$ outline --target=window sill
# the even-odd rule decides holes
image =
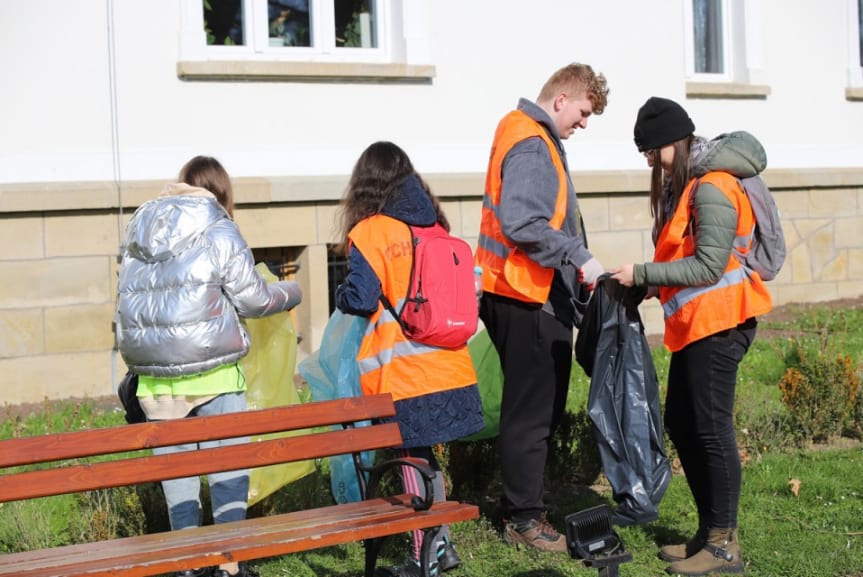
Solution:
[[[770,87],[765,85],[756,85],[739,83],[686,82],[686,95],[690,98],[719,99],[766,99],[771,91]]]
[[[846,87],[845,94],[846,100],[851,101],[863,101],[863,87]]]
[[[435,77],[435,67],[431,65],[411,65],[400,63],[363,63],[317,62],[263,61],[223,60],[225,61],[181,61],[177,63],[177,76],[185,80],[229,80],[299,81],[360,81],[429,83]]]

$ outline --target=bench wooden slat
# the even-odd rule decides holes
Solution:
[[[230,414],[119,426],[102,429],[68,432],[5,440],[1,442],[0,468],[131,451],[140,449],[227,438],[257,435],[389,417],[394,415],[393,402],[388,394],[310,403]],[[250,412],[255,418],[242,417]]]
[[[163,455],[77,465],[55,469],[36,470],[0,476],[0,502],[48,496],[207,474],[225,469],[224,463],[230,463],[233,468],[242,469],[368,450],[388,448],[402,443],[397,423],[386,423],[372,426],[332,431],[307,435],[297,438],[291,437]]]
[[[402,442],[398,425],[392,422],[356,428],[328,430],[331,425],[393,417],[396,408],[389,394],[214,416],[148,423],[0,441],[0,497],[0,502],[95,490],[331,456],[400,446]],[[372,540],[404,532],[479,518],[478,507],[453,501],[434,503],[429,511],[415,511],[411,505],[412,495],[402,495],[201,527],[4,555],[0,554],[0,575],[37,577],[114,575],[121,576],[151,575],[230,562],[257,559],[356,541]],[[291,433],[264,440],[155,456],[143,452],[154,447],[285,432]],[[373,573],[377,548],[367,548],[366,577]],[[28,471],[14,470],[27,464],[37,466]]]
[[[11,575],[31,577],[100,575],[137,576],[152,575],[194,566],[216,565],[223,562],[255,559],[309,550],[311,541],[316,548],[374,538],[427,527],[475,519],[479,515],[477,506],[450,501],[436,504],[428,512],[416,513],[409,508],[409,495],[386,498],[235,522],[223,525],[121,539],[93,544],[74,545],[30,553],[17,553],[6,556],[0,570],[0,576]]]

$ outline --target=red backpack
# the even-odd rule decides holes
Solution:
[[[429,227],[416,227],[407,225],[411,233],[413,250],[410,283],[403,307],[397,312],[385,296],[381,296],[382,303],[399,322],[406,337],[415,342],[443,348],[457,348],[463,346],[476,331],[478,320],[478,309],[475,290],[473,255],[469,244],[463,240],[449,234],[439,223]]]

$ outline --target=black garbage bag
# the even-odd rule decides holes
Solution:
[[[643,524],[658,518],[658,506],[666,490],[671,477],[671,468],[664,449],[662,421],[657,377],[637,306],[645,296],[644,288],[626,288],[606,275],[602,275],[597,283],[575,345],[576,359],[591,379],[587,410],[594,426],[603,469],[613,491],[613,498],[618,504],[613,514],[613,522],[618,525]]]

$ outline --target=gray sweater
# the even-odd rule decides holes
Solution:
[[[556,146],[567,173],[567,213],[560,230],[553,230],[548,224],[554,213],[559,182],[549,149],[540,137],[531,137],[516,144],[507,154],[502,165],[502,186],[499,216],[502,232],[511,242],[541,266],[554,269],[555,273],[549,298],[543,309],[567,324],[572,323],[574,313],[572,301],[578,294],[577,267],[584,265],[592,256],[588,250],[575,191],[570,178],[566,154],[554,122],[543,109],[529,100],[521,99],[517,105],[520,110],[542,125]]]

